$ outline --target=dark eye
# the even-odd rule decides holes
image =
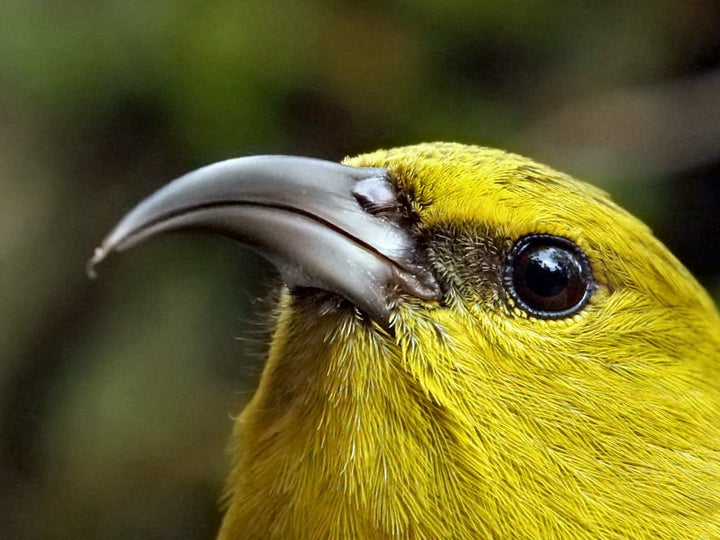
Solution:
[[[586,304],[594,288],[592,273],[587,257],[580,248],[567,239],[550,235],[538,234],[523,237],[516,242],[508,257],[505,269],[504,282],[509,293],[519,306],[533,316],[549,319],[557,319],[573,315]]]

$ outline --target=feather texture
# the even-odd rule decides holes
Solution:
[[[377,152],[346,160],[354,167],[383,167],[416,218],[411,225],[445,291],[441,302],[395,294],[390,330],[359,315],[349,303],[318,291],[285,291],[280,302],[269,357],[257,394],[237,420],[232,445],[234,463],[227,489],[227,512],[219,538],[346,539],[611,538],[720,538],[720,319],[707,293],[643,224],[614,204],[602,191],[525,158],[497,150],[437,142]],[[597,286],[588,304],[572,317],[550,320],[532,316],[515,304],[503,285],[501,273],[509,250],[517,239],[536,232],[570,239],[587,254]]]

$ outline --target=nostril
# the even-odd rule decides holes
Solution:
[[[358,181],[353,187],[352,194],[364,210],[369,213],[376,216],[392,218],[400,218],[403,213],[403,206],[398,199],[398,195],[394,187],[390,182],[385,173],[381,176],[375,176]]]

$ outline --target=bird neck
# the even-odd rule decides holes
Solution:
[[[256,395],[237,420],[233,442],[234,466],[228,487],[229,503],[220,538],[251,537],[282,538],[378,537],[378,532],[407,529],[414,522],[412,501],[430,500],[423,492],[433,466],[429,457],[437,454],[431,439],[419,426],[425,425],[420,417],[413,423],[413,411],[421,417],[430,413],[409,405],[418,402],[400,366],[399,352],[391,337],[355,317],[352,312],[321,316],[317,313],[297,312],[303,307],[291,307],[284,298],[265,371]]]

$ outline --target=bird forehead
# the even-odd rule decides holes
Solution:
[[[612,203],[603,191],[521,156],[490,148],[444,143],[431,143],[380,151],[350,159],[345,162],[355,166],[386,167],[399,188],[408,194],[416,212],[425,226],[430,227],[447,221],[477,223],[494,228],[511,237],[538,232],[543,232],[577,239],[595,230],[607,230],[608,225],[635,227],[641,225]]]

